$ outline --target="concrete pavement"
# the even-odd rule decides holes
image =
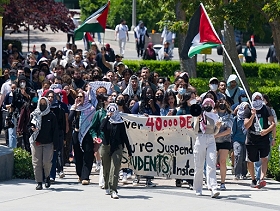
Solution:
[[[89,210],[100,209],[105,211],[110,210],[121,211],[130,209],[150,211],[159,210],[175,211],[184,210],[201,210],[210,211],[225,210],[229,211],[244,210],[249,211],[280,210],[280,202],[279,197],[280,183],[270,179],[267,180],[267,186],[262,189],[254,189],[249,186],[250,180],[244,180],[234,181],[229,169],[226,182],[227,191],[221,191],[220,196],[216,199],[210,198],[210,192],[204,186],[203,196],[196,196],[194,191],[189,190],[185,184],[181,188],[175,187],[175,179],[155,178],[154,182],[157,183],[157,187],[151,188],[145,187],[144,180],[140,180],[140,185],[136,187],[132,185],[132,180],[129,180],[129,184],[125,185],[119,183],[119,200],[114,200],[105,195],[105,191],[98,186],[98,175],[92,169],[91,180],[91,185],[85,186],[78,183],[74,163],[69,167],[65,167],[64,171],[66,175],[63,179],[56,178],[56,182],[48,189],[44,189],[40,191],[35,190],[36,183],[32,180],[13,179],[8,181],[0,182],[0,211],[13,210],[27,210],[31,211],[40,210]],[[5,142],[2,139],[1,143]],[[218,180],[220,175],[217,175]]]

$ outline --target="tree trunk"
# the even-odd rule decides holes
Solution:
[[[178,51],[180,59],[180,67],[182,71],[187,72],[188,72],[189,76],[190,77],[194,78],[197,77],[196,70],[196,56],[190,59],[181,59],[181,52],[184,45],[186,34],[181,32],[180,31],[177,35],[178,43]],[[181,1],[178,1],[176,4],[175,10],[176,18],[179,21],[186,21],[186,12],[182,9],[183,7]]]
[[[280,19],[276,19],[278,20],[275,20],[271,22],[269,22],[270,25],[272,29],[272,34],[274,42],[274,43],[276,54],[278,61],[280,61],[279,58],[280,60]]]
[[[226,39],[225,43],[225,47],[233,63],[237,70],[240,77],[240,81],[241,79],[244,85],[244,87],[243,88],[247,90],[248,93],[251,97],[251,91],[250,93],[249,85],[245,76],[244,71],[237,54],[236,45],[235,41],[234,30],[233,26],[229,24],[225,21],[224,23],[224,27],[225,31],[224,31]],[[228,76],[232,73],[232,69],[231,67],[225,71],[224,74],[225,80],[227,80]],[[224,55],[225,57],[227,56],[225,55]]]

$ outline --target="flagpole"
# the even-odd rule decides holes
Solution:
[[[235,71],[235,72],[239,79],[243,88],[244,88],[245,93],[251,106],[253,107],[252,104],[252,102],[249,95],[243,82],[242,79],[239,74],[235,66],[228,53],[224,45],[222,43],[221,47],[222,45],[223,51],[224,51],[232,66]],[[262,130],[262,126],[261,126],[259,121],[257,115],[255,115],[257,121],[261,130]]]

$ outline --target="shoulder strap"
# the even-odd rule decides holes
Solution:
[[[235,92],[233,94],[230,98],[233,100],[237,92],[238,88],[236,88]]]

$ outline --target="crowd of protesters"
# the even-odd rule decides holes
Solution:
[[[166,116],[191,114],[192,106],[197,104],[203,108],[194,125],[194,129],[197,135],[194,147],[194,159],[195,169],[194,180],[185,180],[198,196],[202,195],[203,175],[213,198],[219,195],[218,189],[226,191],[226,161],[231,151],[233,171],[236,180],[247,179],[247,169],[252,177],[251,187],[261,188],[266,185],[265,180],[270,150],[270,146],[274,144],[276,133],[275,125],[277,121],[275,113],[269,101],[268,96],[257,92],[253,94],[250,105],[248,97],[244,91],[239,85],[239,81],[236,75],[232,75],[225,81],[220,81],[214,77],[209,80],[209,90],[201,94],[191,85],[187,72],[174,71],[175,80],[173,84],[168,77],[162,76],[146,67],[139,70],[131,70],[122,60],[123,54],[114,55],[109,43],[100,49],[94,42],[86,54],[75,45],[67,45],[65,49],[59,50],[52,47],[48,51],[45,44],[41,44],[41,52],[35,52],[28,54],[26,58],[19,52],[16,46],[10,44],[5,54],[1,82],[2,127],[5,131],[7,144],[11,148],[21,147],[31,153],[35,176],[37,190],[43,189],[43,180],[47,189],[57,177],[61,178],[66,177],[62,167],[71,162],[75,162],[78,181],[85,185],[90,184],[90,176],[94,161],[96,165],[96,171],[100,171],[101,180],[99,185],[114,199],[118,198],[117,187],[121,165],[122,149],[126,147],[131,157],[131,148],[120,113],[127,113],[143,115],[157,115]],[[101,86],[92,93],[90,82],[102,81],[111,83],[109,88]],[[131,169],[121,169],[123,184],[131,177]],[[153,177],[141,176],[146,179],[146,185],[154,188]],[[219,188],[216,177],[216,166],[220,167],[221,183]],[[132,185],[138,185],[141,175],[136,175]],[[181,186],[184,181],[178,179],[175,186]]]

